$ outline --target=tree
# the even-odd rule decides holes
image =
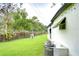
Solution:
[[[27,18],[28,14],[25,10],[26,9],[19,9],[21,8],[17,9],[17,10],[18,11],[14,12],[13,17],[15,21],[14,24],[14,30],[19,30],[19,31],[23,30],[32,31],[43,31],[45,27],[43,26],[45,25],[41,25],[42,23],[41,24],[36,16],[34,16],[31,18]]]
[[[3,32],[7,33],[8,29],[11,29],[9,27],[11,24],[12,19],[11,12],[13,11],[14,7],[12,3],[1,3],[0,6],[1,4],[1,9],[0,10],[3,15],[4,15],[3,18],[4,27],[5,31]]]
[[[34,16],[33,15],[32,20],[36,20],[37,18],[38,17]]]
[[[6,36],[7,39],[8,35],[9,34],[11,33],[11,35],[13,31],[12,30],[13,21],[12,12],[14,12],[16,10],[16,6],[18,6],[12,3],[0,3],[0,10],[1,14],[3,14],[2,18],[3,16],[3,22],[2,20],[3,25],[4,31],[3,31]],[[8,37],[8,39],[9,39],[9,38]]]
[[[27,19],[28,13],[24,10],[26,9],[22,9],[18,8],[16,12],[13,13],[13,17],[15,21],[13,27],[14,25],[14,30],[24,30],[26,25],[26,28],[28,23],[26,22],[28,22]]]
[[[22,9],[21,11],[21,15],[22,19],[27,19],[25,18],[29,15],[28,14],[25,10],[26,9]]]

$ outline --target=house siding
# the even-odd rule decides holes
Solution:
[[[59,30],[59,26],[55,28],[53,28],[53,25],[51,26],[52,30],[52,38],[50,40],[55,42],[53,43],[57,45],[57,47],[58,47],[62,45],[67,48],[69,49],[69,55],[79,55],[79,4],[74,4],[73,7],[70,8],[66,10],[62,13],[61,14],[58,18],[57,16],[57,20],[56,18],[54,22],[60,19],[64,19],[62,18],[66,17],[66,29],[64,30]]]

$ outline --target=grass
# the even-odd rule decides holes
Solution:
[[[4,42],[0,42],[0,56],[43,56],[44,54],[44,44],[47,39],[47,35],[46,34],[44,35],[40,35],[33,38],[34,39],[29,38],[21,39],[12,41]]]

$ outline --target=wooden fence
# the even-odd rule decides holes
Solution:
[[[6,41],[18,39],[23,38],[29,38],[31,36],[32,32],[17,32],[10,34],[8,32],[7,36],[4,34],[0,34],[0,41]],[[47,32],[33,32],[34,36],[41,35],[41,34],[45,34]]]

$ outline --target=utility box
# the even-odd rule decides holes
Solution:
[[[64,47],[56,47],[56,45],[55,44],[51,44],[51,42],[50,41],[46,42],[45,47],[44,51],[45,49],[44,53],[45,51],[45,56],[69,56],[69,49]]]
[[[54,53],[54,56],[69,56],[69,50],[67,48],[63,48],[61,47],[59,48],[55,48],[53,49]]]

